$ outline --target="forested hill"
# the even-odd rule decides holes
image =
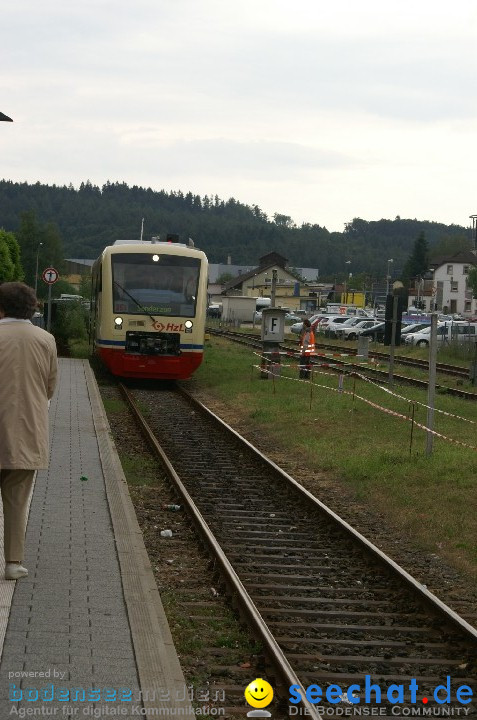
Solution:
[[[101,188],[86,182],[78,188],[19,183],[3,180],[0,184],[0,227],[13,232],[19,230],[22,212],[33,211],[40,223],[54,222],[58,226],[63,242],[66,257],[96,258],[103,248],[117,239],[139,238],[142,217],[144,220],[144,239],[170,232],[178,233],[186,242],[189,237],[208,255],[210,262],[225,263],[229,254],[234,264],[255,264],[261,255],[274,250],[288,258],[290,266],[319,268],[321,276],[345,273],[345,261],[351,260],[353,273],[365,272],[379,276],[385,274],[387,260],[392,257],[396,271],[403,267],[417,237],[423,231],[431,249],[437,247],[444,252],[456,241],[466,242],[467,231],[460,226],[405,219],[369,221],[354,218],[342,233],[330,232],[324,227],[314,224],[295,225],[290,217],[277,214],[270,220],[258,206],[247,206],[234,199],[222,200],[217,197],[200,197],[191,193],[158,191],[119,183],[107,183]]]

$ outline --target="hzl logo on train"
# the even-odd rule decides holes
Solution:
[[[169,323],[165,324],[161,322],[157,321],[153,323],[153,328],[158,331],[180,332],[184,332],[184,326],[182,323],[178,324],[174,323]]]

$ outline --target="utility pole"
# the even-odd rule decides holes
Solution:
[[[428,395],[427,426],[429,430],[433,430],[434,412],[435,397],[436,375],[437,347],[437,314],[433,313],[431,317],[430,345],[429,350],[429,370]],[[433,432],[427,432],[426,455],[429,456],[432,454],[433,444]]]
[[[271,303],[270,307],[274,308],[275,306],[276,289],[277,281],[277,274],[278,274],[276,269],[273,269],[272,273],[271,294]]]
[[[397,324],[398,306],[399,299],[396,295],[393,297],[392,316],[392,322],[391,339],[389,361],[388,382],[391,387],[393,384],[394,362],[396,335]]]
[[[347,291],[348,293],[347,287],[349,276],[351,275],[349,272],[349,267],[351,264],[351,260],[347,260],[349,261],[345,261],[345,265],[347,265],[345,277],[344,290],[344,303],[346,306],[347,302]]]
[[[472,222],[471,231],[471,237],[473,245],[473,249],[476,250],[477,248],[477,215],[473,215],[469,216]]]
[[[389,293],[389,290],[391,277],[390,272],[390,264],[394,263],[393,262],[393,259],[389,259],[387,262],[387,266],[386,285],[386,297]]]

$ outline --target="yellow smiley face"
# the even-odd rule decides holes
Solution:
[[[269,683],[261,678],[257,678],[246,687],[244,695],[248,704],[255,708],[263,708],[268,706],[273,700],[273,688]]]

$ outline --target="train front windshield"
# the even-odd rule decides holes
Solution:
[[[113,300],[114,313],[145,314],[168,316],[195,317],[197,296],[201,260],[198,258],[165,254],[125,253],[112,254]]]

